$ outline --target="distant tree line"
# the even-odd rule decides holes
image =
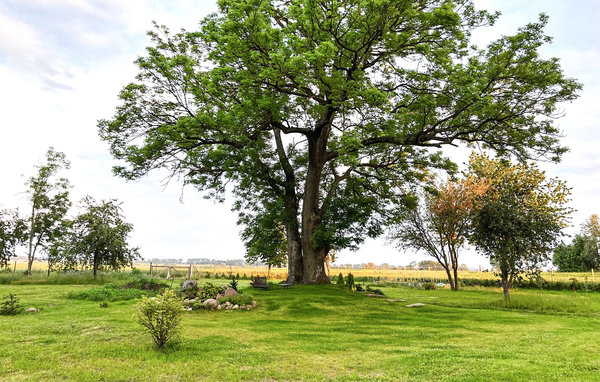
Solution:
[[[581,227],[580,232],[575,235],[570,244],[561,243],[554,251],[553,264],[562,272],[584,272],[593,269],[599,269],[600,265],[599,240],[600,240],[600,224],[598,214],[592,214]]]
[[[16,249],[22,246],[26,248],[28,264],[26,274],[31,274],[33,261],[40,255],[45,256],[48,263],[48,275],[52,270],[65,269],[92,269],[95,278],[100,269],[118,269],[131,265],[133,260],[140,258],[138,248],[131,247],[128,242],[133,226],[125,221],[119,202],[115,200],[97,201],[88,195],[79,202],[80,213],[72,218],[67,215],[72,205],[69,192],[71,186],[69,180],[61,175],[63,171],[70,168],[70,163],[62,153],[50,148],[46,154],[44,163],[37,165],[35,174],[28,179],[25,185],[30,214],[23,216],[17,209],[7,210],[0,210],[0,268],[7,266],[11,258],[16,256]]]

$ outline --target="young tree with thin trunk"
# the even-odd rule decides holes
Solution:
[[[559,131],[552,121],[558,115],[556,104],[575,99],[579,83],[563,75],[557,60],[539,58],[538,49],[550,40],[543,32],[547,17],[521,28],[516,34],[499,38],[484,49],[472,48],[471,32],[494,23],[498,15],[476,10],[471,0],[380,1],[280,0],[219,1],[219,11],[203,20],[200,31],[171,34],[164,27],[151,34],[154,44],[138,62],[140,70],[137,81],[125,87],[114,119],[99,121],[101,137],[111,143],[111,154],[125,162],[115,172],[129,179],[136,179],[157,168],[165,168],[212,196],[221,197],[228,183],[245,195],[283,200],[284,225],[293,232],[286,240],[300,240],[287,247],[302,253],[288,253],[290,267],[300,263],[303,283],[329,283],[324,264],[329,249],[354,248],[367,238],[381,234],[386,208],[406,193],[406,185],[423,179],[431,168],[451,169],[455,165],[436,150],[448,145],[475,143],[523,158],[541,155],[557,161],[565,150],[559,143]]]
[[[435,190],[424,191],[417,206],[399,217],[400,224],[392,228],[390,236],[402,248],[420,250],[435,259],[445,271],[452,290],[458,290],[459,255],[461,248],[465,245],[470,229],[470,216],[473,205],[473,198],[476,193],[481,193],[485,188],[484,184],[475,183],[472,178],[456,181],[448,181],[439,185]]]
[[[539,272],[539,267],[549,260],[550,254],[561,235],[561,230],[567,226],[568,216],[573,210],[565,205],[569,202],[570,189],[565,183],[555,178],[549,178],[533,164],[524,163],[513,164],[506,160],[490,158],[484,155],[472,155],[469,164],[469,174],[480,181],[486,182],[489,186],[484,193],[476,195],[472,212],[472,230],[469,241],[485,255],[489,257],[490,261],[499,270],[505,301],[510,301],[509,289],[512,288],[513,282],[522,272]]]
[[[29,217],[28,242],[28,262],[27,273],[31,275],[32,265],[39,250],[46,251],[57,236],[61,233],[60,226],[72,203],[69,199],[70,182],[67,178],[59,177],[60,172],[70,168],[70,163],[62,152],[57,152],[52,147],[47,150],[45,163],[38,166],[36,175],[30,177],[26,184],[31,206],[31,213]]]

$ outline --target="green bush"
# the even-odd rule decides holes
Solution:
[[[155,344],[158,349],[163,349],[168,342],[172,341],[177,337],[178,329],[181,320],[181,316],[184,311],[182,305],[182,301],[171,289],[167,289],[162,295],[150,298],[145,296],[141,302],[136,305],[136,311],[138,323],[142,325],[151,336]]]
[[[375,289],[370,287],[372,286],[367,286],[366,290],[367,290],[368,293],[370,293],[384,296],[385,295],[383,291],[380,289]]]
[[[356,291],[359,292],[365,292],[366,290],[363,284],[359,283],[355,284]]]
[[[336,284],[339,285],[344,285],[344,278],[342,273],[340,272],[337,278]]]
[[[216,286],[209,282],[208,282],[203,285],[198,294],[198,295],[202,301],[204,301],[208,299],[212,299],[216,298],[217,294],[223,293],[227,287],[223,286]]]
[[[225,297],[219,299],[219,303],[222,304],[226,302],[230,302],[233,305],[251,305],[253,300],[253,296],[249,295],[245,295],[239,294],[238,295]]]
[[[347,287],[351,289],[353,289],[355,285],[354,277],[352,273],[349,273],[346,278],[345,282]]]
[[[427,283],[423,283],[422,287],[426,290],[435,290],[437,288],[436,285],[430,282],[425,282]]]
[[[67,296],[68,298],[84,300],[99,301],[108,301],[112,302],[117,301],[121,301],[135,299],[139,298],[143,296],[153,295],[157,292],[151,291],[146,291],[138,289],[121,289],[120,287],[113,285],[107,285],[102,287],[90,289],[78,292],[71,291]]]
[[[22,311],[22,307],[19,303],[19,299],[13,294],[9,292],[9,295],[5,297],[5,300],[0,303],[0,315],[17,315]]]
[[[238,291],[238,286],[239,282],[237,281],[235,277],[234,276],[228,285],[228,287],[230,287],[235,290]],[[239,275],[238,273],[238,277],[239,279]]]

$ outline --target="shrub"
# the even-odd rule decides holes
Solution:
[[[353,273],[349,273],[346,278],[345,283],[346,281],[346,286],[350,288],[351,289],[353,289],[355,285]]]
[[[239,282],[237,281],[235,277],[234,276],[228,285],[228,287],[230,287],[237,291],[238,291],[238,286]]]
[[[339,285],[344,285],[344,278],[342,273],[340,272],[337,278],[336,284]]]
[[[70,292],[67,296],[68,298],[84,300],[99,301],[111,301],[109,302],[129,300],[139,298],[148,295],[154,295],[156,292],[149,291],[145,291],[138,289],[121,289],[120,287],[113,285],[108,285],[98,288],[94,288],[78,292]]]
[[[251,305],[253,300],[253,296],[249,295],[245,295],[239,294],[240,295],[224,297],[220,299],[219,298],[219,303],[222,304],[226,302],[230,302],[233,305]]]
[[[359,283],[357,283],[356,285],[355,283],[356,291],[359,292],[364,292],[365,290],[364,285]]]
[[[19,305],[19,300],[14,294],[10,293],[5,299],[0,305],[0,315],[16,315],[20,313],[22,309],[21,305]]]
[[[209,282],[208,282],[204,284],[204,285],[200,290],[198,294],[199,298],[203,301],[216,298],[217,294],[225,292],[224,291],[225,287],[223,286],[216,286]]]
[[[436,289],[436,285],[430,282],[427,282],[422,285],[424,289],[429,290],[434,290]]]
[[[384,296],[385,295],[383,291],[380,289],[375,289],[370,287],[372,286],[367,286],[366,291],[367,289],[367,292],[375,294]]]
[[[183,311],[182,301],[171,289],[167,289],[163,294],[153,298],[144,297],[142,301],[136,305],[138,323],[145,327],[147,332],[150,333],[155,344],[158,349],[163,349],[168,342],[176,338]]]
[[[99,306],[101,308],[107,308],[109,306],[108,303],[109,302],[104,301],[100,303]]]

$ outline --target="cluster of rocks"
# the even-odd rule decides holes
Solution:
[[[252,303],[248,305],[242,305],[232,304],[228,301],[221,304],[217,299],[209,299],[204,301],[203,305],[205,309],[212,310],[249,310],[255,308],[257,304],[256,301],[252,301]],[[192,310],[189,307],[188,310]]]
[[[232,288],[227,288],[224,293],[220,293],[213,299],[208,299],[202,302],[199,297],[184,300],[184,306],[186,310],[191,311],[201,303],[204,309],[211,310],[247,310],[254,309],[257,305],[256,301],[252,301],[252,303],[247,305],[241,305],[233,304],[228,301],[221,303],[219,302],[222,298],[227,297],[237,296],[238,292]],[[191,288],[197,287],[197,282],[194,280],[188,280],[182,287],[182,291]]]

